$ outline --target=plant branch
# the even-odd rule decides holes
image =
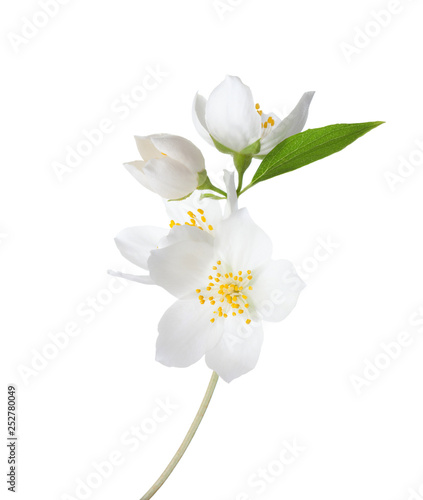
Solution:
[[[202,402],[198,411],[181,445],[172,459],[164,471],[155,483],[141,499],[142,500],[150,500],[153,496],[160,488],[168,478],[186,451],[198,428],[202,420],[207,409],[217,383],[219,376],[213,371],[209,384]]]

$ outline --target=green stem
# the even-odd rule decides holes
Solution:
[[[175,468],[187,449],[197,430],[207,409],[217,383],[219,376],[213,371],[209,384],[202,402],[194,420],[191,425],[182,443],[174,456],[164,471],[155,483],[141,499],[142,500],[150,500],[168,478]]]
[[[238,193],[238,196],[240,196],[245,192],[252,187],[253,187],[254,184],[251,183],[248,185]]]
[[[242,192],[243,179],[245,171],[240,171],[238,177],[238,183],[237,192],[238,198]]]
[[[222,195],[226,198],[227,195],[226,192],[213,185],[209,178],[207,177],[204,183],[196,189],[203,190],[211,190],[216,192]]]

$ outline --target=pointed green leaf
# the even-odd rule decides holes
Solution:
[[[383,123],[379,122],[372,122],[353,124],[339,124],[308,130],[292,136],[282,142],[266,155],[255,174],[249,187],[258,183],[271,178],[294,170],[316,161],[340,151],[360,137]]]

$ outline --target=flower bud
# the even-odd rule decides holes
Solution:
[[[135,136],[137,146],[142,159],[124,164],[128,171],[145,187],[166,199],[179,199],[188,196],[202,184],[206,178],[205,163],[203,155],[195,145],[185,138],[168,134],[155,134],[144,137]]]

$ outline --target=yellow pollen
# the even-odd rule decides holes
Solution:
[[[251,319],[247,319],[246,322],[246,324],[250,324],[251,323]]]
[[[214,229],[212,225],[209,225],[208,228],[211,232],[213,229]]]
[[[202,209],[199,209],[197,210],[199,214],[200,213],[202,216],[204,214],[204,210]]]
[[[216,272],[213,277],[213,273],[208,276],[209,280],[208,287],[206,288],[207,292],[211,292],[214,286],[216,286],[215,290],[219,295],[216,299],[213,293],[208,293],[204,295],[198,295],[201,304],[209,303],[210,305],[215,306],[217,301],[220,304],[217,310],[212,313],[216,315],[213,321],[217,317],[227,318],[232,311],[232,317],[243,314],[248,313],[247,309],[249,308],[247,292],[242,292],[243,288],[240,283],[243,279],[243,271],[240,270],[235,273],[229,272],[223,274]],[[212,269],[217,272],[218,266],[222,266],[222,261],[218,260]],[[251,270],[249,269],[245,275],[249,280],[253,278]],[[202,289],[198,288],[195,293],[200,294]],[[247,289],[252,290],[251,285]],[[247,324],[251,322],[250,320]]]
[[[209,320],[211,321],[209,322],[214,323],[215,322],[215,318],[213,318]]]
[[[261,104],[257,103],[256,102],[255,107],[257,110],[260,109],[260,105]]]
[[[202,222],[206,222],[206,217],[204,216],[202,216],[201,219]]]
[[[193,212],[192,211],[188,211],[187,214],[188,214],[190,218],[195,218],[195,216]]]

